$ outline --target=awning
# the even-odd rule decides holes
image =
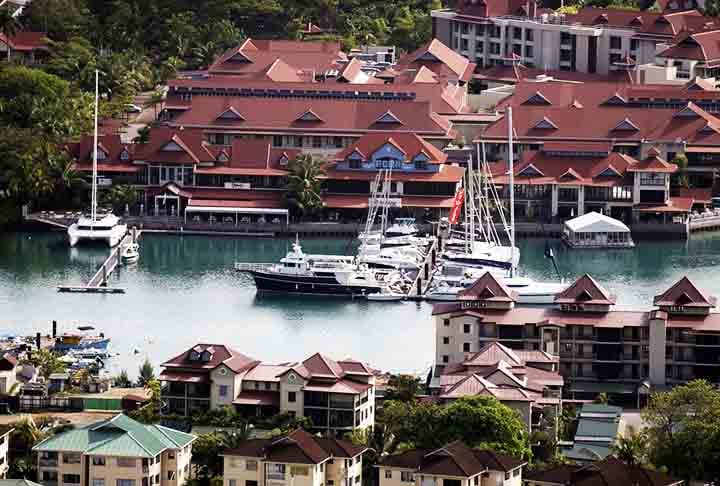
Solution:
[[[167,372],[160,375],[159,378],[160,381],[174,382],[197,383],[202,383],[209,382],[209,378],[207,374],[200,373],[182,372]]]

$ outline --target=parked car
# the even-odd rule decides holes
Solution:
[[[135,104],[129,103],[125,105],[125,112],[128,113],[140,113],[144,110],[139,106]]]

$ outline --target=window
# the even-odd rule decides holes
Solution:
[[[43,471],[42,478],[43,482],[57,482],[58,476],[58,475],[57,471]]]
[[[385,479],[391,479],[393,474],[392,475],[392,470],[388,469],[386,471],[385,469],[384,475]]]
[[[130,458],[118,457],[117,460],[117,466],[120,467],[125,467],[127,468],[136,467],[136,459],[134,458]],[[122,486],[120,485],[118,484],[118,486]]]
[[[63,463],[66,464],[80,464],[81,460],[81,455],[78,453],[63,453]]]
[[[354,482],[355,484],[359,484],[361,479],[361,477],[360,476],[356,476]]]
[[[362,166],[362,161],[358,159],[351,159],[349,162],[349,168],[352,169],[360,169]]]
[[[92,461],[93,466],[104,466],[106,465],[106,461],[105,457],[99,456],[93,456]]]
[[[470,344],[469,342],[465,342],[464,344],[463,342],[463,352],[470,352]]]
[[[443,321],[443,325],[447,327],[448,326],[450,325],[450,319],[444,319]]]
[[[296,401],[296,392],[288,392],[288,402],[293,403],[297,402]]]
[[[219,396],[222,397],[226,397],[228,393],[228,386],[226,385],[220,385],[219,388]]]
[[[615,53],[611,53],[609,57],[609,60],[610,64],[620,63],[622,59],[622,58],[621,54]]]
[[[638,49],[639,45],[639,41],[636,39],[631,39],[630,48],[631,51],[635,51]]]
[[[461,40],[461,50],[468,50],[468,45],[469,47],[468,41],[469,40],[464,38],[462,39]]]
[[[171,480],[175,480],[175,472],[173,471],[168,471],[167,474],[167,479],[173,481]]]
[[[285,464],[269,464],[268,468],[267,477],[268,479],[285,480]]]
[[[135,486],[135,480],[129,479],[117,479],[116,482],[116,486]]]
[[[610,48],[613,49],[621,49],[622,45],[622,41],[620,37],[615,36],[611,36],[610,39]]]
[[[247,461],[246,462],[246,470],[249,471],[256,471],[258,467],[258,465],[257,461],[253,460],[249,460]]]
[[[92,486],[105,486],[105,480],[103,479],[94,478],[92,481]]]
[[[235,486],[237,485],[237,481],[234,479],[230,479],[228,482],[228,486]]]
[[[450,340],[450,338],[446,336],[444,337],[443,338],[443,344],[449,344]]]
[[[264,385],[264,389],[267,391],[271,390],[272,386],[273,385],[269,382],[265,382]]]
[[[64,484],[80,484],[80,475],[78,474],[64,474],[63,473],[62,478]]]
[[[513,39],[521,40],[522,38],[522,29],[517,27],[514,27],[513,30]]]
[[[173,451],[169,451],[168,454],[168,459],[173,460],[175,459],[175,452]]]
[[[291,466],[290,471],[291,476],[308,476],[309,474],[309,468],[306,466]]]
[[[449,356],[447,355],[443,355],[442,358],[442,362],[444,363],[448,363],[449,361]]]
[[[464,324],[463,327],[463,332],[467,334],[471,332],[470,325],[471,324]]]
[[[572,35],[566,32],[561,32],[561,44],[571,44],[572,40]]]
[[[525,33],[527,42],[528,41],[533,41],[533,31],[528,29],[526,29]]]
[[[529,46],[525,46],[525,57],[531,58],[534,56],[533,47],[528,45]]]
[[[409,471],[402,471],[401,474],[401,481],[404,482],[414,482],[414,480],[413,473]]]

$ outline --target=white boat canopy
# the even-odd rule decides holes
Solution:
[[[234,215],[236,219],[240,215],[280,216],[284,217],[286,224],[289,224],[289,212],[287,209],[273,208],[268,208],[248,207],[247,201],[218,201],[216,205],[204,204],[198,205],[194,205],[191,199],[185,210],[185,218],[187,221],[188,213],[199,213],[230,214]]]
[[[583,215],[567,221],[565,223],[566,228],[570,230],[574,233],[630,233],[630,229],[623,222],[602,214],[595,212],[590,212]]]

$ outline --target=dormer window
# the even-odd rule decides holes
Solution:
[[[228,161],[229,160],[228,155],[224,152],[226,151],[221,151],[217,157],[217,161],[223,163]]]
[[[640,129],[628,118],[626,118],[623,120],[617,125],[613,128],[613,131],[637,131]]]
[[[241,121],[245,119],[235,108],[231,107],[220,114],[217,118],[218,120]]]
[[[537,122],[533,128],[536,129],[550,129],[554,130],[558,128],[549,118],[545,117],[544,118]]]
[[[200,359],[200,354],[199,352],[195,350],[191,350],[189,354],[189,360],[192,361],[199,361]]]
[[[123,148],[123,149],[120,154],[119,157],[121,161],[127,161],[130,159],[130,155],[127,149],[128,148]]]
[[[698,113],[695,112],[691,107],[692,106],[686,106],[686,107],[679,111],[673,115],[676,118],[695,118],[699,117]]]
[[[602,14],[595,18],[595,23],[601,24],[605,24],[608,22],[608,18],[607,14],[603,14],[605,13]]]
[[[419,159],[416,159],[414,163],[415,169],[418,170],[427,170],[428,166],[426,160]]]
[[[622,175],[611,165],[610,165],[600,173],[599,176],[604,177],[619,177]]]
[[[161,147],[160,151],[167,152],[181,152],[185,150],[178,144],[178,143],[174,141],[170,141]]]
[[[613,96],[606,101],[605,102],[606,105],[626,105],[627,101],[621,96],[617,93],[616,92]]]
[[[212,355],[213,354],[206,350],[201,354],[201,361],[205,362],[209,362],[211,359]]]
[[[702,133],[714,133],[718,131],[714,128],[708,123],[707,123],[697,132]]]
[[[637,15],[630,23],[630,25],[635,26],[642,26],[644,22],[643,21],[642,17],[638,16]]]
[[[239,51],[232,56],[228,58],[225,62],[240,63],[252,63],[252,62],[249,58]]]
[[[98,146],[97,149],[97,160],[104,160],[106,159],[108,155],[105,151],[101,146]]]
[[[299,117],[298,117],[296,121],[315,122],[319,122],[323,121],[322,119],[311,110],[308,110],[304,113]]]
[[[538,177],[543,176],[545,175],[532,164],[530,164],[519,172],[518,172],[517,176],[532,177]]]
[[[376,120],[376,123],[393,124],[402,124],[402,123],[399,118],[398,118],[389,110],[388,110]]]
[[[551,102],[538,90],[536,93],[526,100],[523,104],[526,105],[551,105]]]
[[[284,167],[288,165],[289,163],[289,159],[287,155],[283,153],[280,158],[279,161],[279,165]]]

